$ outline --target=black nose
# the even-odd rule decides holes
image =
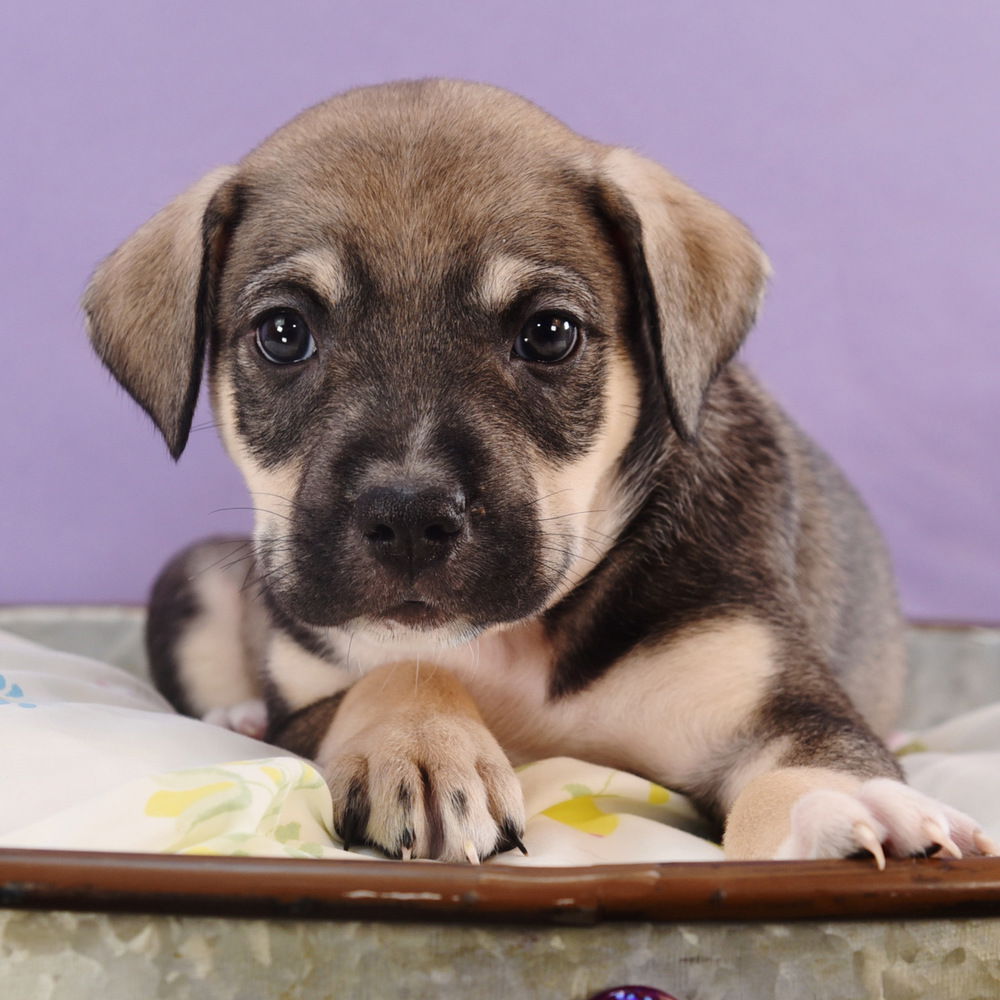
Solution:
[[[462,534],[465,524],[465,499],[460,491],[449,491],[439,488],[395,484],[368,488],[356,501],[356,519],[363,537],[376,557],[386,565],[414,574],[447,557]]]

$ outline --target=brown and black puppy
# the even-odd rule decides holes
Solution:
[[[107,366],[157,423],[175,457],[184,449],[206,356],[212,397],[226,447],[246,477],[257,511],[254,539],[206,542],[178,556],[155,585],[148,642],[156,680],[178,709],[250,730],[266,723],[271,740],[316,760],[329,781],[340,836],[399,856],[476,860],[518,844],[525,813],[511,763],[565,754],[629,770],[685,792],[723,824],[730,857],[792,858],[991,851],[974,821],[907,788],[882,741],[897,708],[903,669],[900,623],[883,546],[863,507],[832,463],[794,427],[733,356],[756,316],[769,265],[739,221],[639,155],[583,139],[526,101],[491,87],[430,80],[353,91],[306,111],[234,166],[215,170],[146,224],[99,268],[84,300],[94,345]]]

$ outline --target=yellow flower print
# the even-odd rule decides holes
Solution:
[[[613,833],[619,825],[619,818],[617,814],[603,812],[596,804],[596,796],[592,794],[577,795],[570,799],[557,804],[542,811],[543,815],[592,835],[607,836]]]
[[[178,817],[197,802],[209,796],[232,787],[235,783],[231,781],[222,781],[184,790],[162,790],[153,794],[146,803],[145,810],[146,815],[154,817]]]
[[[670,797],[670,792],[666,789],[659,785],[651,782],[648,795],[648,803],[655,805],[662,805],[669,801]]]

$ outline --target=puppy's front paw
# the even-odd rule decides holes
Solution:
[[[855,795],[837,791],[817,790],[804,795],[792,808],[790,831],[774,856],[779,859],[845,857],[865,850],[874,857],[879,868],[884,868],[886,855],[901,858],[941,853],[957,858],[995,853],[995,848],[974,820],[963,813],[931,798],[893,779],[879,778],[863,782]]]
[[[478,720],[449,715],[411,722],[399,720],[373,725],[353,738],[336,757],[321,762],[333,797],[334,826],[346,845],[371,845],[394,857],[478,862],[496,853],[520,846],[525,820],[522,791],[510,764],[491,733]]]
[[[818,769],[796,768],[772,772],[751,782],[735,802],[727,823],[725,849],[729,858],[768,858],[777,860],[839,858],[866,852],[874,857],[879,868],[884,868],[886,856],[901,858],[941,853],[958,858],[968,855],[988,855],[998,853],[995,846],[972,818],[895,780],[883,777],[864,781],[842,774]]]

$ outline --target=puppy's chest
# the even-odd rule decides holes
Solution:
[[[328,634],[330,658],[314,656],[278,630],[272,635],[267,668],[271,685],[288,710],[297,710],[344,688],[363,675],[383,665],[405,661],[415,662],[428,672],[444,667],[458,678],[475,701],[488,727],[512,756],[529,760],[550,749],[553,741],[542,738],[565,713],[565,706],[554,703],[547,697],[554,653],[540,625],[533,624],[521,628],[486,636],[456,647],[437,647],[401,641],[385,644],[354,635]]]
[[[290,707],[298,708],[345,687],[362,674],[388,662],[415,661],[428,671],[444,667],[458,677],[475,701],[484,720],[515,764],[563,754],[645,772],[652,763],[658,776],[683,778],[694,772],[724,744],[761,699],[774,667],[768,631],[753,622],[725,623],[658,650],[632,655],[614,665],[584,691],[554,699],[549,691],[555,653],[539,622],[485,637],[454,648],[419,648],[399,643],[389,646],[346,636],[337,651],[344,666],[327,664],[280,643],[272,648],[272,679]]]

